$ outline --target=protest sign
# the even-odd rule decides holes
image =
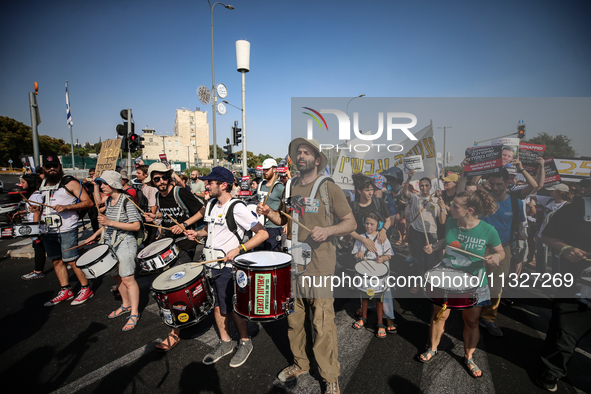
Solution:
[[[252,195],[252,193],[250,189],[250,176],[242,176],[240,182],[240,188],[239,195],[242,196],[248,196]]]
[[[546,148],[546,145],[533,144],[529,143],[519,143],[519,158],[523,165],[525,170],[529,172],[532,176],[533,175],[537,174],[539,167],[536,161],[537,157],[542,157],[544,152]]]
[[[98,177],[106,170],[115,170],[117,166],[117,161],[119,157],[121,143],[123,139],[113,139],[109,140],[103,141],[97,162],[95,170],[95,176]]]
[[[263,176],[263,172],[262,165],[260,165],[256,167],[255,172],[255,178],[262,178]]]
[[[166,154],[159,154],[160,161],[168,167],[169,163],[168,163]]]
[[[421,156],[416,155],[412,156],[404,157],[403,160],[404,166],[406,170],[415,170],[415,172],[422,172],[424,171],[424,167],[423,162]]]
[[[555,184],[560,183],[561,179],[561,176],[558,171],[555,162],[553,158],[545,159],[545,179],[544,186],[551,186]]]
[[[520,138],[500,138],[491,141],[491,145],[503,145],[502,154],[502,161],[503,167],[507,168],[510,173],[515,173],[516,169],[512,163],[513,160],[518,158],[518,154]]]
[[[555,157],[554,160],[558,171],[563,181],[578,182],[584,178],[591,176],[591,159],[573,158],[567,158]]]
[[[489,145],[485,146],[467,147],[466,156],[468,159],[468,163],[464,168],[464,176],[477,176],[499,172],[499,169],[503,166],[502,153],[503,145]]]

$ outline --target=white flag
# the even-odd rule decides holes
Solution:
[[[69,97],[68,88],[68,84],[66,81],[66,107],[67,123],[70,128],[73,124],[73,123],[70,110]]]

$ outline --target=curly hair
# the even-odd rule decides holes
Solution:
[[[454,200],[461,198],[465,199],[463,204],[459,204],[467,208],[474,208],[474,214],[478,216],[488,216],[495,213],[498,208],[498,204],[487,191],[478,188],[475,192],[468,191],[464,191],[457,194]]]
[[[352,176],[353,180],[354,186],[356,190],[363,190],[367,188],[368,187],[372,187],[374,186],[374,182],[371,178],[360,173],[357,173]]]

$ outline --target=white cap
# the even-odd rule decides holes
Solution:
[[[262,165],[263,170],[265,170],[273,167],[277,167],[277,163],[276,160],[269,158],[265,160],[264,161]]]

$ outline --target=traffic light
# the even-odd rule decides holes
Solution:
[[[232,137],[233,145],[235,145],[235,146],[241,143],[242,142],[241,138],[242,134],[241,136],[242,129],[237,127],[237,122],[235,122],[235,124],[232,128]]]
[[[139,150],[144,148],[144,146],[141,142],[145,139],[134,133],[132,133],[129,137],[129,151],[131,152],[135,152]],[[132,129],[133,131],[133,126]]]
[[[229,157],[229,161],[232,163],[236,162],[235,161],[236,155],[235,153],[231,153]]]
[[[525,125],[524,121],[520,121],[517,127],[518,131],[518,137],[519,139],[523,139],[525,136]]]
[[[227,139],[228,144],[224,146],[224,157],[227,161],[231,161],[232,155],[233,155],[232,150],[232,145],[228,143],[230,142]]]

